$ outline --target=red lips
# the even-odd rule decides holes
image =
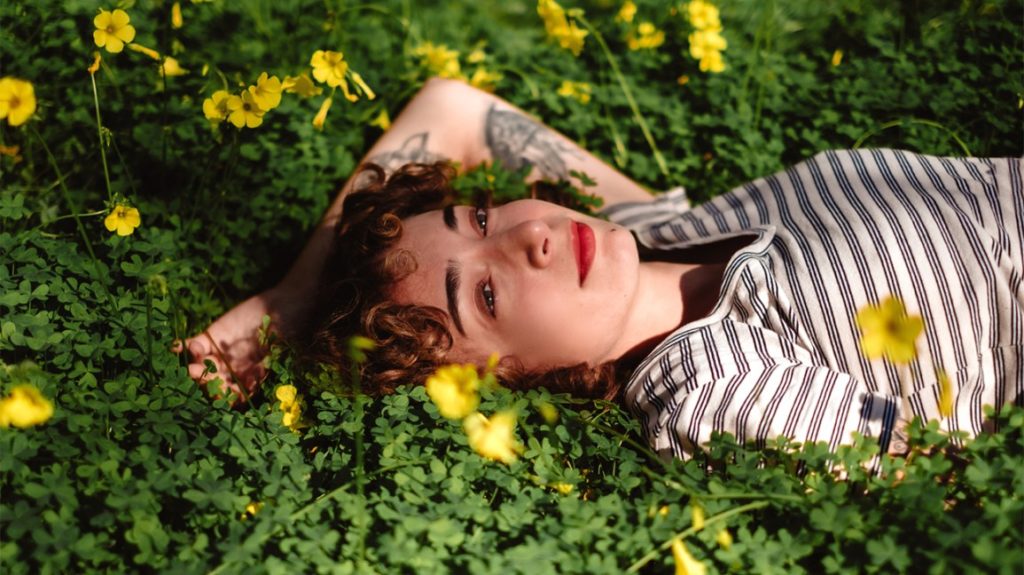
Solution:
[[[579,280],[581,287],[590,270],[594,258],[596,247],[596,242],[593,230],[585,224],[577,222],[573,222],[571,226],[573,248],[578,270]]]

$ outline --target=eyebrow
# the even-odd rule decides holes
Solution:
[[[458,294],[461,278],[461,266],[456,260],[449,260],[446,267],[445,284],[448,311],[458,331],[464,336],[466,335],[463,328],[459,312],[459,301]]]

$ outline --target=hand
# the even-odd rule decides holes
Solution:
[[[266,375],[262,361],[268,351],[260,344],[259,333],[264,316],[272,314],[272,297],[268,291],[241,302],[215,321],[202,332],[176,345],[175,352],[187,351],[189,359],[188,369],[190,377],[205,388],[212,397],[220,397],[234,394],[236,398],[233,402],[246,403],[251,395],[256,392]],[[216,372],[211,372],[207,365],[207,360],[216,367]]]

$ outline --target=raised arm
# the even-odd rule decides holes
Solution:
[[[571,170],[583,172],[598,183],[592,191],[609,203],[650,199],[650,195],[640,186],[564,137],[503,100],[459,81],[431,79],[416,95],[396,118],[392,125],[370,149],[361,162],[374,162],[390,172],[410,162],[454,161],[465,171],[485,162],[497,162],[510,169],[534,166],[527,179],[568,179]],[[321,271],[330,249],[336,223],[342,212],[343,199],[360,185],[355,173],[344,185],[293,266],[278,285],[243,302],[210,325],[205,331],[186,342],[191,358],[189,368],[190,376],[204,383],[219,376],[235,390],[241,387],[247,395],[255,389],[263,374],[261,363],[264,351],[258,344],[257,331],[264,315],[270,315],[273,327],[287,336],[308,329],[309,316]],[[218,374],[208,373],[203,362],[208,359],[217,366]]]

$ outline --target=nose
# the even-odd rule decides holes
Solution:
[[[551,261],[551,229],[546,223],[540,220],[528,220],[520,223],[507,231],[508,250],[505,252],[514,258],[520,254],[524,254],[529,265],[539,268],[546,268]]]

